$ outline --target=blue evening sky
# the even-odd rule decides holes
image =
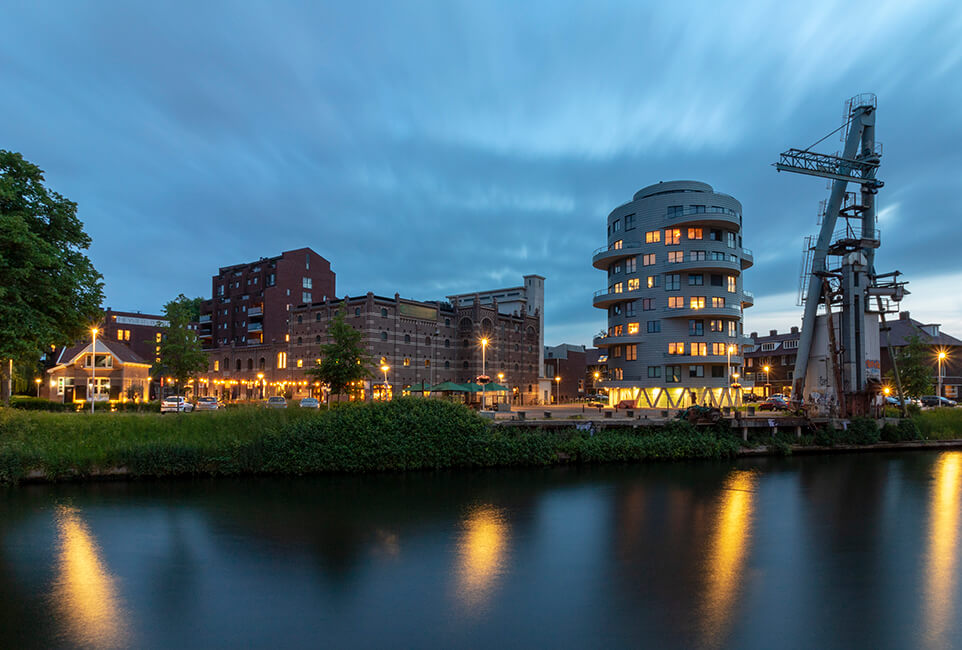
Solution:
[[[879,269],[906,272],[913,294],[902,304],[916,317],[962,336],[962,217],[962,11],[957,2],[547,2],[63,2],[5,2],[0,9],[0,148],[18,151],[45,170],[49,184],[76,202],[94,242],[89,254],[106,279],[107,306],[152,312],[178,293],[207,296],[217,268],[308,245],[333,262],[339,296],[368,292],[422,299],[519,283],[525,272],[546,275],[546,343],[587,343],[605,324],[604,312],[591,307],[591,293],[607,284],[603,273],[590,267],[591,251],[605,243],[605,215],[641,187],[660,180],[698,179],[738,198],[744,205],[744,240],[757,261],[745,278],[757,304],[746,312],[746,331],[788,328],[801,320],[795,301],[802,237],[815,231],[817,203],[828,195],[823,180],[776,172],[771,166],[782,149],[807,146],[841,124],[844,100],[860,92],[878,93],[878,138],[883,144]],[[831,152],[841,145],[833,135],[821,150]]]

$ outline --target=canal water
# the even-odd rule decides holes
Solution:
[[[900,648],[962,647],[962,497],[962,452],[865,454],[738,461],[393,475],[126,482],[33,486],[0,491],[0,647],[273,648],[306,647],[407,647]]]

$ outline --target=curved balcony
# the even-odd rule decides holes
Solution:
[[[747,290],[742,290],[742,308],[753,306],[754,304],[754,297],[753,293]]]
[[[642,246],[641,242],[628,242],[623,244],[621,248],[602,247],[594,251],[592,255],[592,265],[596,268],[602,270],[607,270],[611,263],[623,259],[634,256],[638,254]]]
[[[735,214],[716,212],[699,212],[691,208],[685,208],[684,210],[675,212],[670,214],[666,214],[666,221],[673,226],[688,225],[702,225],[712,227],[725,227],[736,226],[740,231],[741,225],[741,219],[739,215]]]
[[[593,347],[602,348],[610,347],[615,345],[644,343],[643,335],[639,332],[638,334],[625,335],[619,336],[613,336],[595,337],[593,340]]]
[[[749,268],[754,265],[754,260],[753,253],[750,249],[742,247],[741,252],[741,267],[743,270]]]
[[[670,354],[666,352],[663,355],[666,363],[670,365],[677,364],[702,364],[717,365],[719,364],[726,365],[730,358],[726,355],[710,355]],[[742,360],[740,355],[732,354],[730,360],[732,365],[736,365],[741,364]]]
[[[705,318],[718,317],[737,318],[741,316],[741,311],[739,307],[732,305],[727,305],[724,307],[713,307],[709,305],[703,308],[692,308],[688,306],[680,308],[663,308],[662,313],[664,318]]]
[[[620,302],[636,300],[649,295],[650,289],[645,288],[631,291],[615,292],[605,289],[595,292],[593,296],[593,306],[599,308],[606,308],[613,304]]]
[[[725,270],[737,275],[741,273],[742,268],[738,261],[720,260],[713,260],[708,259],[704,260],[691,261],[687,260],[682,262],[666,263],[664,267],[666,273],[670,273],[698,271],[703,271],[707,272]]]

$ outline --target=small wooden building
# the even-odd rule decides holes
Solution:
[[[55,365],[47,371],[49,381],[47,385],[49,399],[65,403],[87,401],[89,395],[96,401],[114,401],[143,400],[147,398],[150,364],[136,354],[126,345],[117,341],[97,339],[95,352],[91,341],[62,349]]]

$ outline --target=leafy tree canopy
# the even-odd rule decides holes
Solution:
[[[925,344],[919,335],[914,335],[907,340],[907,345],[896,349],[896,358],[903,391],[906,395],[917,397],[934,393],[934,372],[932,366],[933,353],[931,347]],[[893,375],[890,371],[889,376]]]
[[[328,327],[328,335],[331,341],[321,347],[321,362],[305,372],[309,375],[328,385],[332,394],[340,394],[347,391],[351,383],[371,377],[372,362],[362,342],[362,334],[346,323],[342,315],[338,312],[331,320]]]
[[[0,362],[5,370],[12,360],[28,360],[53,345],[67,344],[82,336],[100,319],[103,294],[102,278],[84,252],[92,242],[77,215],[77,205],[46,186],[42,170],[27,161],[18,153],[0,150],[0,299]]]
[[[189,323],[197,320],[199,298],[191,299],[181,294],[177,298],[167,303],[164,308],[164,314],[169,323],[168,327],[164,328],[160,349],[160,362],[155,363],[151,371],[154,376],[162,376],[173,377],[178,387],[183,387],[191,377],[207,368],[208,362],[194,331],[189,328]]]

